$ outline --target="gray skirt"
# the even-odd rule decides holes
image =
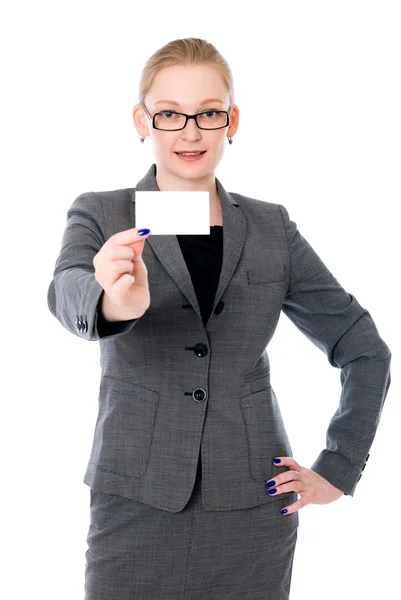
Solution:
[[[201,487],[202,483],[201,468],[199,468],[192,496],[182,512],[171,513],[134,500],[90,489],[90,523],[87,540],[85,575],[85,600],[288,600],[299,521],[298,511],[281,515],[280,510],[298,499],[295,492],[293,501],[276,499],[271,502],[247,509],[223,511],[206,511],[202,504]]]

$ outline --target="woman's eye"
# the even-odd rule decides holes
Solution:
[[[218,112],[219,111],[214,111],[210,110],[212,111],[207,111],[201,114],[204,115],[217,114]]]
[[[172,115],[177,114],[171,111],[163,111],[160,113],[164,116],[168,115]]]

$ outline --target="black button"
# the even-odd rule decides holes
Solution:
[[[366,466],[366,461],[362,469],[362,472],[364,470]]]
[[[76,326],[79,332],[82,333],[86,333],[88,329],[88,323],[86,319],[84,319],[82,315],[76,315]]]
[[[208,354],[208,349],[206,345],[202,343],[197,343],[193,348],[195,354],[200,357],[204,356]]]
[[[359,475],[358,481],[361,479],[362,473]]]
[[[206,398],[206,393],[204,389],[200,388],[196,388],[193,392],[192,395],[195,401],[199,402],[203,402]]]
[[[368,454],[366,459],[365,463],[368,461],[370,454]]]

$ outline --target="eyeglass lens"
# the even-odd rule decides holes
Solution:
[[[155,126],[160,129],[171,130],[180,129],[184,127],[186,119],[185,115],[169,111],[163,111],[155,115]],[[219,128],[225,126],[227,121],[227,114],[222,111],[206,111],[196,117],[197,123],[200,128],[211,129]]]

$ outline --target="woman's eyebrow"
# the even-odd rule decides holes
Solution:
[[[199,106],[210,103],[211,102],[218,102],[222,104],[224,104],[225,103],[221,100],[217,98],[208,98],[210,99],[206,99],[199,103]],[[180,106],[181,105],[177,102],[170,100],[160,100],[156,102],[155,101],[155,105],[164,103],[167,104],[171,104],[176,106]]]

